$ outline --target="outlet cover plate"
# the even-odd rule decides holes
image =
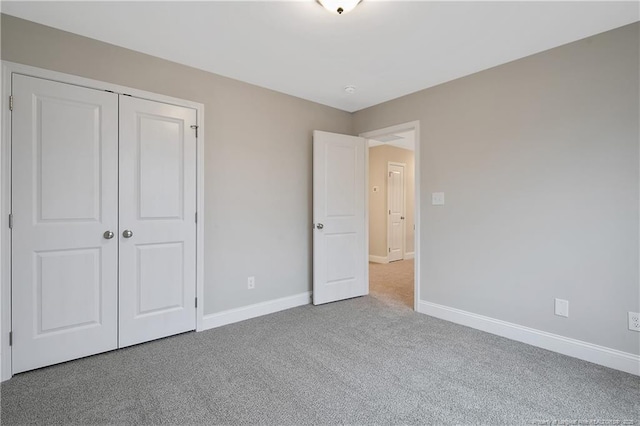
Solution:
[[[569,302],[566,300],[556,298],[555,301],[555,314],[559,316],[565,317],[569,317]]]
[[[628,326],[629,330],[633,331],[637,331],[640,332],[640,313],[634,312],[628,312]]]

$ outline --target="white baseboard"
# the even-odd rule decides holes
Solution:
[[[497,335],[545,349],[636,375],[640,375],[640,356],[578,340],[530,328],[500,320],[437,304],[420,300],[418,304],[418,312]]]
[[[369,255],[369,261],[371,262],[378,263],[382,263],[384,264],[389,263],[388,258],[387,256],[379,256]]]
[[[306,292],[295,295],[272,300],[251,305],[224,311],[204,316],[202,328],[196,331],[201,331],[257,317],[308,304],[311,302],[311,292]]]
[[[414,259],[415,257],[415,252],[405,252],[404,257],[403,259],[406,260]]]

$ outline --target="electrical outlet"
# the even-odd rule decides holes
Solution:
[[[636,331],[640,332],[640,313],[634,312],[628,312],[628,326],[629,330]]]
[[[559,299],[555,298],[555,314],[559,316],[568,317],[569,317],[569,303],[567,300]]]
[[[254,276],[250,276],[249,278],[248,276],[248,289],[254,289],[255,287],[255,278]]]

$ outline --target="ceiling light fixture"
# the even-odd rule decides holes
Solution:
[[[354,9],[362,0],[317,0],[324,8],[333,13],[340,15],[348,12]]]

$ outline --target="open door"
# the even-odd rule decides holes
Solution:
[[[364,138],[318,131],[313,132],[313,244],[314,248],[313,261],[313,304],[316,305],[369,294],[366,276],[367,259],[366,236],[366,209],[365,200],[366,188],[365,163],[366,143]]]

